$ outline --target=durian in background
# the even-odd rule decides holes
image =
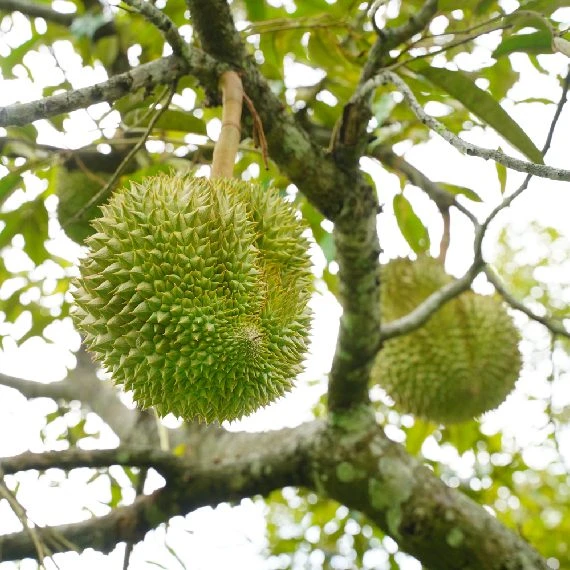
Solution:
[[[518,346],[519,334],[502,301],[497,296],[486,296],[467,291],[445,304],[420,328],[408,334],[387,340],[376,358],[371,375],[372,381],[384,388],[400,410],[434,422],[449,423],[466,421],[495,408],[502,403],[514,387],[521,368],[521,356]],[[452,280],[446,273],[441,261],[422,255],[415,261],[404,259],[393,260],[382,267],[381,294],[382,320],[388,322],[408,314],[430,295]]]
[[[160,416],[170,413],[188,420],[217,421],[234,420],[272,402],[292,388],[295,376],[300,372],[308,340],[310,321],[311,270],[303,228],[292,207],[274,191],[231,178],[239,136],[242,91],[240,79],[234,72],[222,77],[224,97],[224,128],[215,149],[211,180],[181,174],[153,177],[115,192],[92,227],[97,231],[85,241],[91,250],[82,261],[74,295],[77,306],[74,317],[77,327],[84,334],[86,346],[112,375],[114,382],[133,392],[134,399],[141,408],[155,407]]]

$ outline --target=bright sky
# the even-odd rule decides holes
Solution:
[[[167,541],[192,569],[229,567],[255,570],[270,567],[258,554],[264,542],[263,505],[247,500],[238,508],[203,509],[189,516],[172,520]],[[310,409],[324,391],[335,344],[340,308],[329,292],[316,293],[311,303],[314,311],[313,340],[306,370],[292,393],[272,406],[228,427],[232,429],[261,430],[294,425],[311,418]],[[516,391],[498,411],[488,414],[485,430],[491,433],[501,429],[529,449],[527,459],[540,465],[545,458],[540,433],[547,419],[539,402],[526,396],[548,397],[549,384],[545,381],[544,362],[536,364],[531,355],[547,348],[548,340],[539,326],[528,326],[524,345],[527,363]],[[80,469],[64,481],[58,473],[38,481],[33,473],[20,474],[17,479],[22,483],[19,498],[29,509],[31,518],[41,524],[55,524],[86,518],[81,509],[63,509],[63,505],[84,505],[98,515],[107,511],[108,483],[102,478],[84,487],[90,473]],[[486,199],[477,213],[484,216],[501,200],[494,164],[461,156],[439,138],[410,151],[402,145],[397,151],[406,153],[406,158],[432,179],[470,186]],[[520,242],[532,250],[538,239],[524,230],[529,222],[535,220],[544,226],[554,226],[569,239],[570,191],[567,184],[535,179],[525,194],[494,222],[486,242],[485,255],[492,260],[494,238],[506,222],[514,220]],[[0,371],[45,383],[62,379],[73,360],[68,349],[77,349],[77,337],[68,322],[52,330],[57,341],[51,346],[33,338],[20,348],[10,347],[0,356]],[[0,458],[28,450],[44,450],[39,434],[46,412],[54,411],[54,404],[46,400],[27,401],[14,390],[0,388],[0,433],[18,435],[0,440]],[[522,57],[513,56],[513,63],[524,79],[511,90],[505,108],[526,130],[541,147],[555,106],[513,103],[531,97],[544,97],[556,101],[560,90],[555,80],[545,79]],[[398,232],[390,208],[393,195],[399,190],[399,180],[368,160],[362,160],[362,167],[374,176],[385,210],[378,222],[385,259],[408,254],[408,248]],[[75,112],[66,125],[70,134],[64,138],[42,124],[40,141],[74,148],[87,144],[96,136],[95,124],[89,116],[100,117],[106,108],[99,104],[88,111]],[[448,257],[448,270],[458,276],[470,265],[469,248],[473,234],[464,219],[453,217],[452,244]],[[161,528],[147,537],[144,547],[134,550],[132,568],[153,568],[152,559],[172,568],[182,567],[162,547],[165,531]],[[67,43],[61,42],[54,49],[75,88],[104,80],[100,70],[85,70]],[[89,551],[80,558],[73,554],[58,559],[60,568],[98,568],[104,563],[110,568],[122,568],[122,546],[107,558]],[[441,230],[435,207],[416,188],[408,187],[405,193],[413,199],[423,220],[428,224],[435,254]],[[546,162],[564,167],[568,161],[570,111],[567,105]],[[40,94],[23,73],[19,80],[5,81],[0,93],[0,106],[20,99],[33,100]],[[46,50],[27,61],[38,83],[51,84],[54,72],[53,61]],[[0,37],[0,56],[5,54],[6,45],[15,46],[26,40],[25,21],[16,16],[14,29]],[[492,148],[498,144],[514,154],[494,133],[477,129],[467,136],[472,142]],[[539,57],[540,64],[551,72],[564,76],[569,60],[560,55]],[[0,502],[0,532],[18,529],[17,521],[4,502]],[[488,59],[488,52],[481,50],[461,60],[464,70],[480,65],[481,58]],[[290,75],[305,85],[313,80],[308,68],[289,66]],[[55,241],[59,251],[74,258],[78,251],[60,234]],[[562,391],[562,381],[554,384],[556,403],[570,406],[569,390]],[[114,446],[118,441],[107,431],[91,445]],[[522,175],[510,171],[507,189],[515,189],[522,180]],[[562,434],[561,444],[566,456],[570,458],[570,435],[568,431]],[[453,467],[468,474],[469,466],[448,455]],[[315,267],[325,266],[322,254],[314,248]],[[444,452],[433,445],[424,450],[441,459]],[[42,188],[30,176],[28,192],[36,193]],[[7,262],[21,265],[23,259],[15,254]],[[397,441],[402,435],[396,427],[388,432]],[[412,570],[420,567],[413,561],[401,567]],[[100,422],[92,415],[89,419],[93,427],[100,427]],[[0,563],[0,570],[16,567],[10,563]],[[35,568],[35,563],[25,562],[20,568]],[[477,282],[481,290],[488,291],[482,281]],[[370,561],[381,568],[382,559]],[[113,125],[112,113],[108,119],[110,129]],[[122,471],[115,469],[115,474],[120,480]],[[13,196],[14,201],[23,199],[21,194]],[[287,86],[292,89],[296,86],[292,79]],[[54,487],[52,479],[62,484]]]

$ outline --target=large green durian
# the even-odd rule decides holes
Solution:
[[[519,334],[502,303],[497,297],[480,295],[469,290],[445,304],[423,326],[409,334],[388,340],[376,358],[372,372],[372,380],[382,386],[402,411],[430,420],[443,423],[461,422],[478,416],[502,403],[514,386],[521,368],[521,356],[518,348]],[[428,257],[421,257],[416,261],[401,259],[393,260],[383,267],[381,290],[382,321],[389,322],[409,313],[431,294],[451,280],[438,260]]]
[[[306,350],[310,324],[309,301],[311,289],[311,272],[303,226],[292,209],[275,191],[242,181],[177,175],[147,178],[143,183],[118,190],[102,209],[102,216],[92,222],[96,233],[86,240],[91,252],[82,261],[74,295],[77,307],[74,318],[79,330],[84,333],[86,345],[111,373],[115,383],[133,392],[134,399],[143,409],[154,405],[160,415],[171,413],[188,420],[220,421],[236,419],[268,404],[291,389]]]

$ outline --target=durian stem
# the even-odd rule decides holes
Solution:
[[[223,96],[222,127],[218,140],[215,144],[210,179],[223,177],[232,178],[234,164],[241,137],[241,129],[240,125],[243,96],[243,87],[241,79],[236,72],[231,71],[221,74],[220,85]]]

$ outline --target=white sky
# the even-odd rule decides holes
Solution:
[[[167,542],[184,558],[188,568],[198,569],[230,567],[255,570],[268,567],[258,552],[264,541],[263,506],[245,500],[240,508],[203,509],[185,518],[177,517],[170,525]],[[324,391],[335,344],[340,308],[329,292],[315,294],[312,304],[315,315],[312,346],[306,369],[293,393],[268,408],[232,425],[230,429],[262,430],[294,425],[311,418],[310,409]],[[90,476],[81,469],[62,482],[58,489],[44,479],[37,483],[33,474],[20,474],[17,479],[22,482],[20,499],[30,510],[31,518],[41,524],[55,524],[86,517],[80,510],[68,511],[61,506],[67,504],[86,505],[96,513],[106,512],[102,502],[108,499],[108,486],[103,479],[90,484],[86,499],[85,481]],[[426,145],[409,150],[401,146],[408,160],[433,179],[470,186],[486,199],[477,214],[487,214],[501,199],[494,165],[478,159],[463,157],[440,139],[433,139]],[[499,410],[488,415],[485,428],[491,433],[501,428],[521,445],[529,446],[528,460],[539,465],[545,460],[539,433],[546,419],[539,403],[528,399],[529,394],[542,397],[548,396],[544,372],[534,366],[527,366],[516,391]],[[485,255],[492,259],[494,238],[504,224],[514,220],[522,229],[532,219],[556,228],[570,239],[568,216],[570,209],[570,190],[567,184],[534,179],[526,193],[495,221],[486,242]],[[77,339],[70,326],[62,325],[57,329],[58,342],[48,346],[33,338],[20,348],[10,348],[0,355],[0,371],[46,383],[61,379],[73,360],[69,355],[69,347],[77,348]],[[46,400],[27,401],[14,390],[0,388],[0,433],[18,435],[0,440],[0,457],[44,448],[38,436],[46,411],[54,411],[54,405]],[[392,198],[399,188],[398,179],[366,159],[361,166],[373,175],[386,210],[379,218],[379,229],[386,259],[407,254],[408,248],[398,232],[390,210]],[[513,64],[524,78],[509,92],[509,100],[515,101],[531,97],[546,97],[557,101],[559,88],[555,80],[546,78],[528,64],[525,57],[512,56]],[[555,106],[506,102],[505,108],[541,147]],[[95,125],[86,112],[76,112],[68,124],[71,135],[58,139],[52,130],[43,128],[42,141],[74,148],[92,142]],[[464,220],[456,216],[453,220],[452,246],[448,256],[448,270],[459,276],[468,266],[472,233]],[[162,547],[164,528],[146,537],[145,547],[134,549],[132,568],[154,568],[146,560],[160,560],[169,568],[180,567]],[[123,567],[121,547],[106,559],[97,553],[87,552],[79,558],[72,554],[58,558],[59,568],[99,568],[103,563],[110,569]],[[85,70],[69,48],[63,44],[57,49],[74,86],[79,87],[103,80],[100,70]],[[567,105],[546,162],[553,165],[568,166],[570,111]],[[5,82],[0,92],[0,105],[6,105],[18,99],[32,100],[39,96],[39,91],[23,77],[15,81]],[[417,189],[409,187],[405,193],[417,203],[423,203],[420,215],[428,225],[433,244],[438,244],[441,227],[433,205]],[[53,66],[50,56],[44,53],[29,59],[29,65],[38,71],[37,82],[50,83]],[[509,148],[493,133],[477,129],[468,135],[469,140],[483,146]],[[552,73],[565,75],[569,59],[559,55],[539,57],[540,63]],[[18,37],[12,32],[0,37],[0,55],[4,55],[3,43],[14,46],[27,39],[21,31],[22,22],[17,20]],[[0,503],[0,531],[17,528],[16,520],[4,503]],[[534,341],[533,351],[548,342],[540,327],[532,326],[527,336]],[[482,53],[463,58],[462,65],[466,70],[488,56]],[[509,171],[507,189],[515,189],[523,179],[522,175]],[[302,83],[309,83],[311,78],[306,68],[290,68],[292,78],[302,74]],[[570,404],[567,387],[564,395],[561,382],[556,398],[560,405]],[[564,452],[570,458],[570,438],[566,431],[561,439]],[[107,434],[97,445],[111,446],[116,444],[116,439]],[[315,265],[323,267],[322,254],[315,250]],[[532,236],[521,234],[520,239],[533,246]],[[404,568],[412,570],[420,567],[410,561]],[[460,471],[463,466],[452,457],[448,457]],[[35,568],[35,563],[22,563],[21,568]],[[0,564],[2,570],[14,567],[11,563]],[[390,436],[399,439],[398,430],[391,430]],[[442,450],[432,449],[432,453],[441,458]],[[69,254],[77,252],[61,245]]]

